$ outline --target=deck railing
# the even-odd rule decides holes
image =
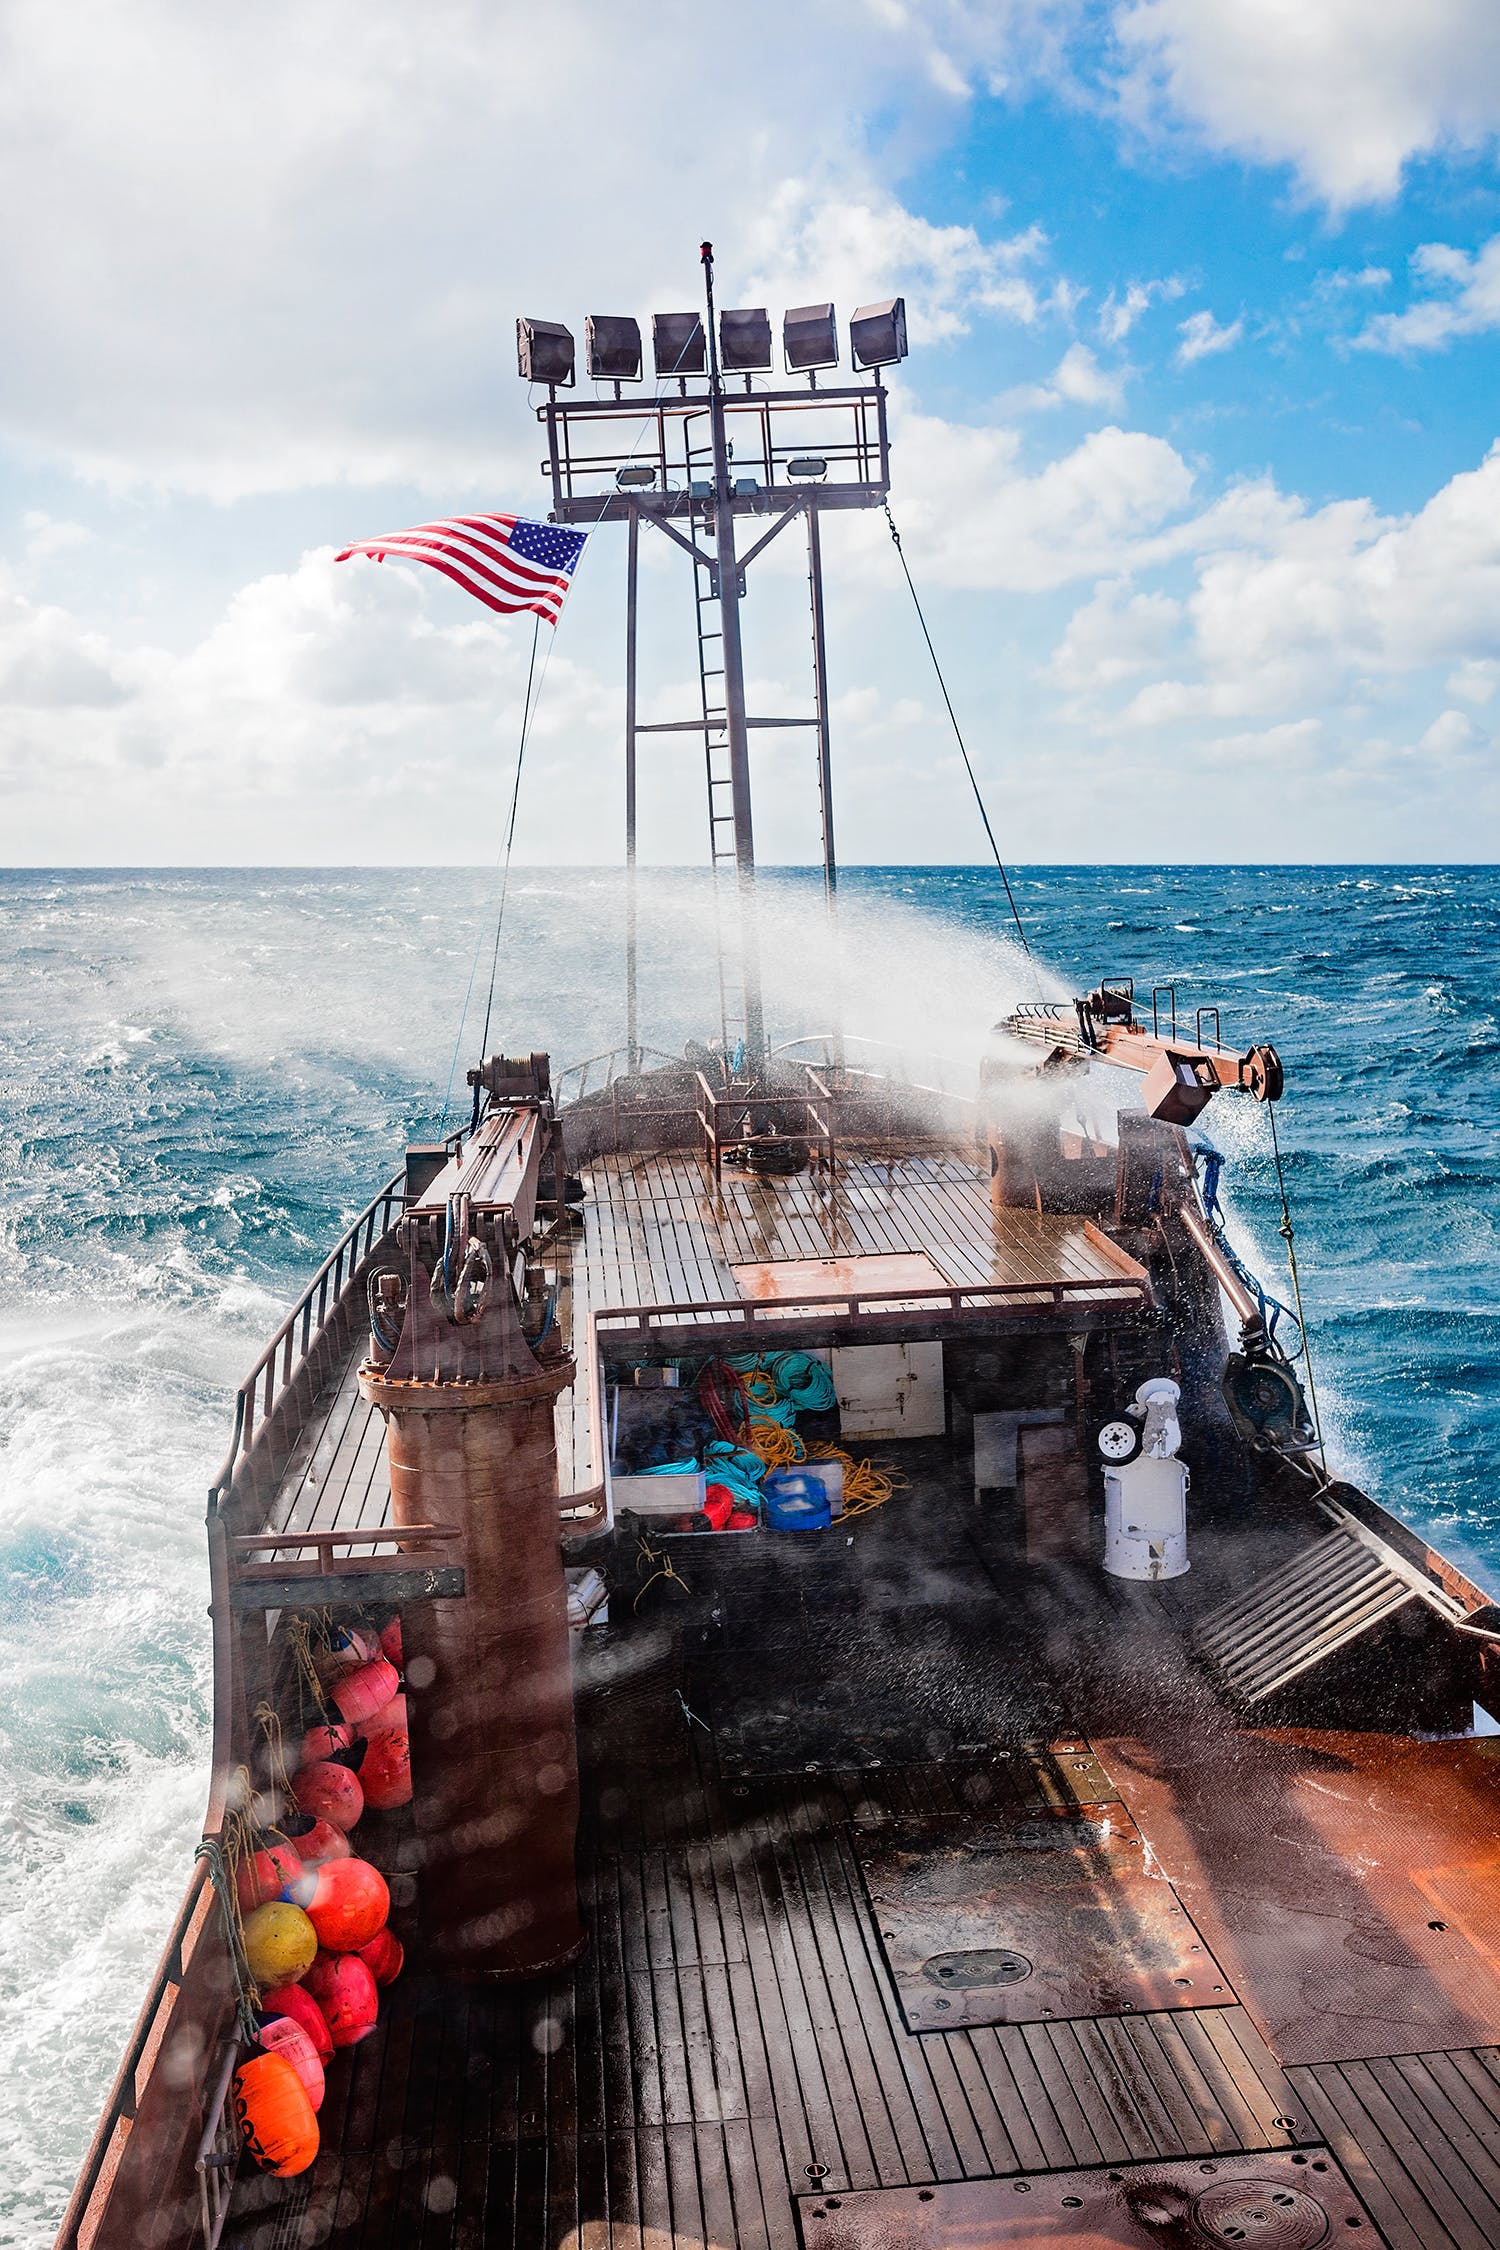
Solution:
[[[649,1046],[621,1044],[564,1067],[554,1082],[554,1099],[558,1109],[583,1098],[588,1092],[605,1090],[621,1075],[637,1075],[648,1061],[680,1068],[686,1067],[683,1058]]]
[[[258,1432],[269,1425],[309,1363],[323,1334],[345,1309],[345,1297],[357,1273],[389,1234],[405,1206],[405,1170],[395,1175],[351,1225],[283,1321],[237,1392],[234,1430],[229,1449],[211,1489],[211,1503],[220,1507],[232,1488],[238,1468],[250,1452]]]

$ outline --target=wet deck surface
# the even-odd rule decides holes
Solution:
[[[1242,2152],[1328,2150],[1377,2238],[1404,2250],[1474,2250],[1500,2242],[1500,2051],[1479,2037],[1392,2037],[1384,2053],[1278,2063],[1267,2041],[1262,1970],[1234,1941],[1244,1905],[1221,1879],[1206,1907],[1141,1776],[1146,1715],[1161,1744],[1190,1728],[1211,1766],[1240,1732],[1212,1734],[1213,1693],[1188,1656],[1192,1616],[1217,1597],[1208,1502],[1193,1576],[1163,1588],[1120,1588],[1088,1565],[1020,1567],[1006,1500],[978,1506],[963,1467],[937,1445],[907,1454],[912,1484],[846,1539],[681,1543],[673,1552],[691,1597],[648,1579],[650,1557],[617,1556],[614,1625],[580,1645],[581,1880],[590,1951],[567,1977],[528,1990],[459,1985],[412,1970],[390,1991],[379,2032],[332,2067],[320,2162],[301,2183],[242,2182],[225,2242],[240,2250],[331,2244],[362,2250],[553,2250],[609,2243],[793,2250],[832,2198],[1149,2163],[1206,2163]],[[1208,1988],[1193,2005],[1120,2007],[913,2031],[886,1956],[867,1867],[914,1833],[965,1842],[1126,1800],[1209,1942]],[[1352,1951],[1331,1935],[1322,1967],[1330,1991],[1393,1941],[1377,1885]],[[1282,1806],[1244,1804],[1264,1825],[1263,1866],[1291,1858]],[[1373,1844],[1351,1819],[1338,1846],[1347,1877]],[[1035,1955],[1066,1942],[1042,1905],[1028,1927]],[[1233,1960],[1231,1990],[1215,1994],[1214,1964]]]

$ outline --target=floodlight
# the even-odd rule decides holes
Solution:
[[[656,475],[655,467],[648,465],[625,465],[616,471],[616,486],[621,489],[654,487]]]
[[[635,319],[622,316],[590,316],[585,319],[586,365],[591,378],[635,381],[640,379],[642,368],[642,346],[639,325]]]
[[[706,370],[706,342],[701,316],[695,312],[653,315],[652,324],[653,357],[656,378],[679,376],[701,376]]]
[[[554,386],[572,386],[575,379],[575,343],[571,332],[565,325],[541,320],[519,318],[517,324],[518,372],[522,379]]]
[[[866,369],[899,362],[908,354],[904,298],[898,298],[858,308],[850,323],[851,356],[855,367]]]
[[[720,357],[723,368],[729,372],[768,372],[772,365],[772,334],[768,313],[764,307],[721,311],[719,326]]]
[[[786,369],[790,373],[830,368],[839,364],[834,305],[827,303],[787,309],[783,322],[783,338]]]
[[[733,479],[732,491],[734,498],[750,498],[758,494],[761,489],[759,481],[755,476],[746,476]]]
[[[805,456],[790,459],[785,466],[788,479],[807,481],[817,481],[827,477],[828,461],[820,457]]]

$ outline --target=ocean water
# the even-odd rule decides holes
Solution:
[[[472,871],[0,873],[0,1818],[0,2244],[48,2244],[187,1874],[205,1795],[209,1707],[203,1499],[227,1440],[232,1388],[325,1246],[392,1169],[404,1142],[437,1126],[469,994],[456,1078],[478,1048],[489,981],[495,877]],[[1016,998],[1131,972],[1140,988],[1175,979],[1180,1014],[1215,1001],[1231,1043],[1270,1038],[1288,1065],[1280,1122],[1325,1425],[1339,1464],[1500,1589],[1500,999],[1500,874],[1488,868],[1024,869],[1015,888],[1038,968],[1019,953],[993,876],[974,870],[850,870],[835,958],[813,878],[786,874],[765,883],[768,1019],[777,1040],[830,1028],[838,995],[849,1030],[972,1070],[989,1024]],[[524,871],[513,878],[494,989],[490,1046],[549,1047],[560,1065],[622,1039],[621,880],[615,873]],[[662,873],[645,879],[641,1036],[668,1051],[718,1028],[713,911],[702,879]],[[1265,1113],[1226,1097],[1204,1122],[1224,1153],[1233,1238],[1274,1288],[1285,1279]]]

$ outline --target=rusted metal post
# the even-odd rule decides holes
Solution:
[[[639,510],[632,506],[628,524],[625,702],[626,1008],[628,1066],[632,1075],[639,1067],[637,881],[637,617],[639,545]]]
[[[832,973],[833,1016],[831,1061],[841,1069],[845,1060],[842,1024],[841,970],[837,916],[837,868],[834,829],[830,729],[819,517],[816,502],[810,500],[806,510],[810,597],[817,724],[820,822]]]

